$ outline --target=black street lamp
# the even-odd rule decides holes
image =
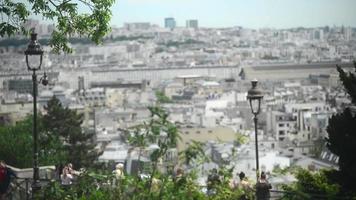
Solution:
[[[37,144],[38,144],[37,121],[37,95],[38,85],[36,71],[41,69],[42,62],[43,56],[43,51],[40,44],[38,43],[37,38],[37,34],[33,32],[31,34],[31,40],[26,50],[25,50],[27,69],[32,72],[33,90],[33,143],[34,141],[33,150],[33,171],[32,194],[33,198],[37,192],[41,189],[41,186],[39,178],[38,155],[38,148]],[[39,62],[38,66],[31,66],[29,62],[29,57],[32,57],[31,56],[35,57],[39,57],[40,62]],[[46,85],[48,83],[47,78],[45,73],[43,80],[41,77],[42,84]]]
[[[252,113],[254,116],[255,135],[255,139],[256,157],[256,174],[257,180],[256,178],[257,182],[259,178],[259,163],[258,148],[258,144],[257,125],[258,120],[257,115],[259,114],[261,105],[261,101],[263,97],[263,96],[262,92],[258,89],[257,90],[257,85],[258,81],[255,79],[251,81],[252,85],[252,88],[248,91],[247,98],[249,102],[251,109]]]

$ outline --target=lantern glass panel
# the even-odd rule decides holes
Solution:
[[[260,109],[260,99],[250,99],[250,103],[251,109],[253,114],[258,114]]]

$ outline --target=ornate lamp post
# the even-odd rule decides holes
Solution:
[[[251,81],[252,84],[252,88],[248,91],[247,98],[249,102],[251,109],[252,113],[254,116],[255,135],[255,139],[256,159],[256,178],[257,182],[259,178],[259,164],[258,147],[258,143],[257,124],[258,120],[257,115],[259,114],[261,105],[261,101],[263,97],[263,95],[261,91],[257,88],[257,83],[259,82],[255,79]]]
[[[37,97],[38,83],[37,78],[36,71],[41,69],[43,55],[43,51],[40,44],[38,43],[37,38],[37,34],[33,32],[31,34],[31,40],[26,50],[25,50],[27,69],[32,72],[33,90],[33,138],[34,142],[33,149],[33,174],[32,191],[32,195],[35,196],[35,194],[39,191],[41,187],[39,178],[38,155],[38,144],[37,121]],[[39,57],[39,64],[36,66],[32,66],[29,62],[29,57],[32,57],[31,56],[35,57]],[[45,74],[43,78],[41,78],[42,84],[47,85],[48,82],[46,74]]]

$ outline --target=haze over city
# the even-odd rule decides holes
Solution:
[[[127,22],[149,22],[163,26],[163,18],[168,17],[174,17],[177,21],[177,26],[184,26],[187,19],[198,19],[202,27],[224,27],[241,26],[251,28],[260,28],[264,27],[279,28],[287,28],[303,26],[304,27],[318,27],[327,25],[332,26],[356,26],[356,12],[353,11],[356,6],[356,1],[348,0],[301,0],[297,1],[291,0],[252,0],[248,1],[236,0],[226,0],[222,1],[212,0],[124,0],[116,2],[112,9],[113,15],[111,23],[116,26],[121,26]]]

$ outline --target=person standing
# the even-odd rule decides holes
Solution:
[[[263,172],[262,171],[260,178],[257,183],[256,186],[256,199],[259,200],[269,200],[270,198],[270,189],[272,188],[271,184],[267,181],[266,176],[267,175]]]
[[[238,186],[242,191],[243,192],[240,198],[240,200],[246,200],[250,199],[250,194],[252,190],[251,184],[250,183],[245,175],[244,171],[239,173],[240,182]]]
[[[74,171],[73,164],[72,163],[68,163],[67,165],[69,173],[73,176],[79,176],[80,174],[80,172],[75,170]]]
[[[73,178],[72,174],[70,174],[68,167],[69,166],[65,166],[63,169],[63,171],[61,175],[61,182],[62,186],[66,189],[68,189],[68,188],[72,183]]]
[[[112,184],[116,186],[117,186],[122,178],[124,178],[124,164],[120,163],[118,163],[115,168],[116,169],[112,171],[112,173],[114,176],[114,178]]]
[[[178,168],[176,174],[174,178],[175,187],[177,188],[181,188],[180,187],[185,185],[187,181],[182,168]]]
[[[0,161],[0,200],[4,198],[5,198],[5,196],[8,191],[11,180],[11,177],[17,177],[13,170],[6,166],[6,163],[4,161]]]
[[[218,172],[216,168],[213,168],[211,172],[212,173],[208,175],[207,184],[207,191],[208,195],[211,195],[216,194],[216,188],[218,184],[220,184],[221,180],[220,182],[220,175],[219,177]]]
[[[64,166],[61,162],[59,165],[58,163],[55,167],[55,176],[54,178],[59,181],[61,180],[61,176],[63,171]]]

